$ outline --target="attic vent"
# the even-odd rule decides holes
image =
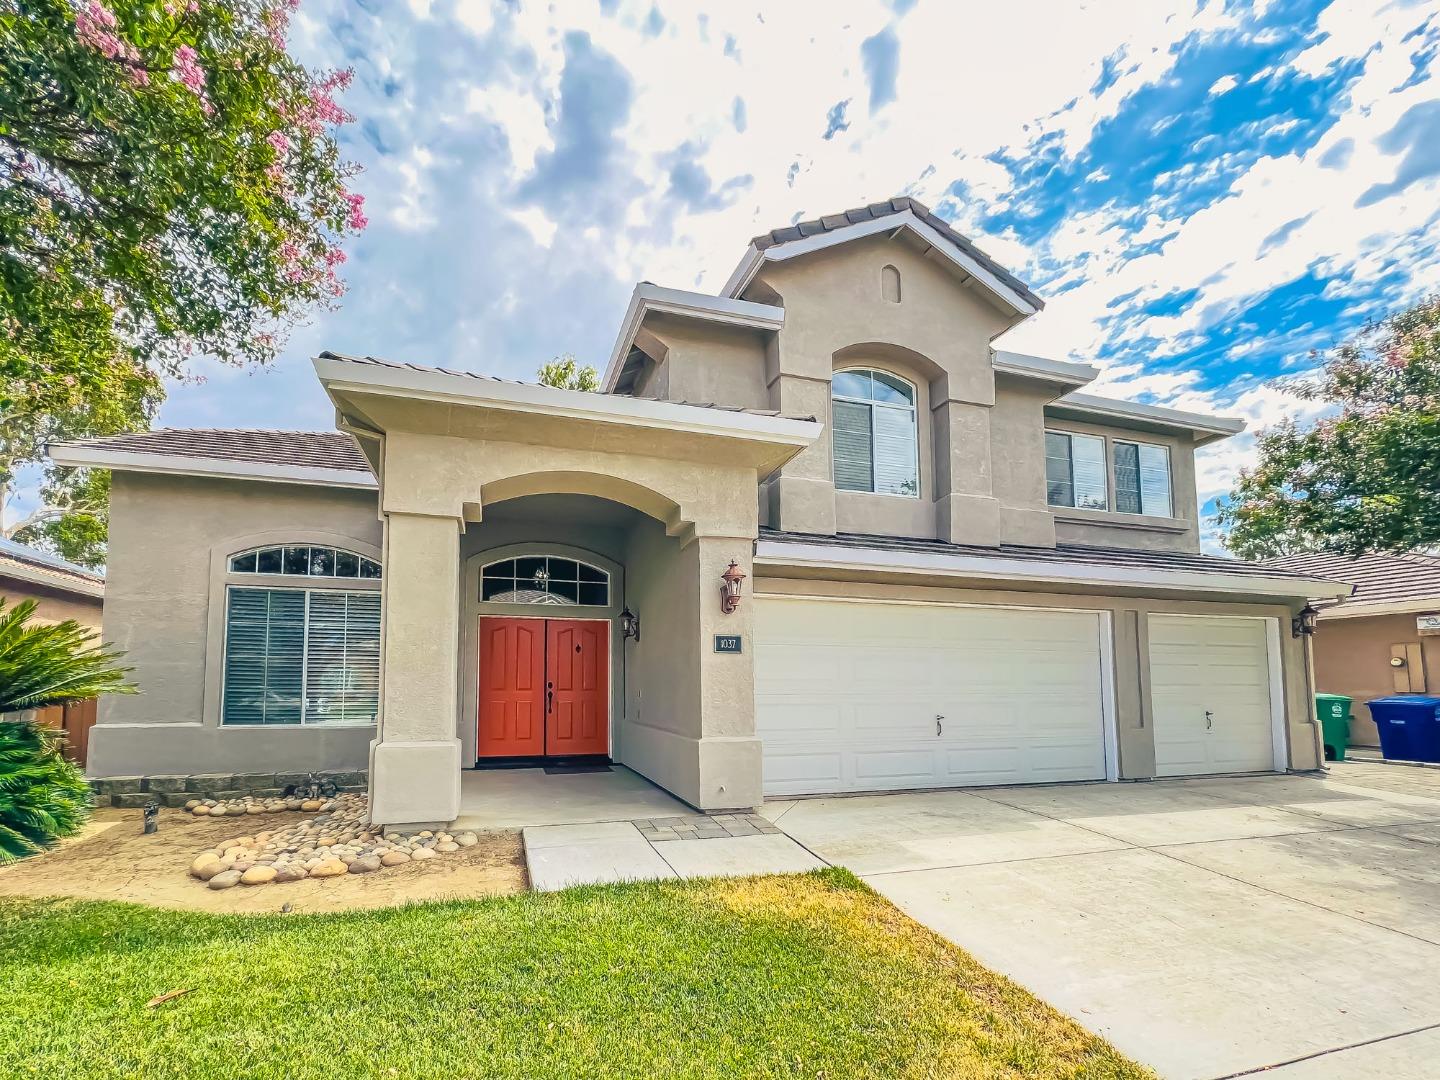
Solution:
[[[883,299],[893,303],[901,303],[901,285],[900,274],[897,268],[892,265],[887,265],[882,268],[881,275],[881,289]]]

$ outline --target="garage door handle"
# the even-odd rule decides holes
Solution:
[[[937,737],[942,735],[943,727],[942,728],[943,715],[937,715],[935,719],[936,721],[936,733]]]
[[[1205,715],[1207,730],[1211,730],[1213,727],[1213,712],[1206,710],[1204,714]]]

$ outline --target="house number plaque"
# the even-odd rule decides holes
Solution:
[[[733,653],[737,654],[742,652],[742,637],[738,635],[716,635],[714,639],[714,652],[719,653]]]

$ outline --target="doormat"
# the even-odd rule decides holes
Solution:
[[[544,770],[545,775],[561,775],[587,773],[609,772],[613,771],[611,766],[603,763],[596,763],[592,764],[567,764],[545,765]]]

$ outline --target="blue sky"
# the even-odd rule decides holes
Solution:
[[[1102,365],[1101,394],[1241,415],[1258,427],[1303,407],[1269,381],[1310,365],[1309,355],[1362,323],[1440,287],[1440,8],[1431,2],[1289,0],[1244,4],[1109,0],[1034,7],[945,0],[773,4],[565,0],[550,4],[422,0],[307,0],[294,24],[292,47],[308,64],[356,68],[346,105],[360,118],[342,134],[345,153],[360,163],[371,228],[351,248],[344,304],[297,331],[276,369],[252,375],[201,367],[204,381],[175,387],[159,418],[167,426],[329,427],[333,419],[307,363],[323,347],[525,378],[562,351],[603,368],[634,280],[717,292],[754,233],[899,193],[925,200],[1046,297],[1048,310],[1000,340],[1002,347]],[[1203,502],[1222,492],[1252,450],[1245,437],[1205,452],[1199,476]]]

